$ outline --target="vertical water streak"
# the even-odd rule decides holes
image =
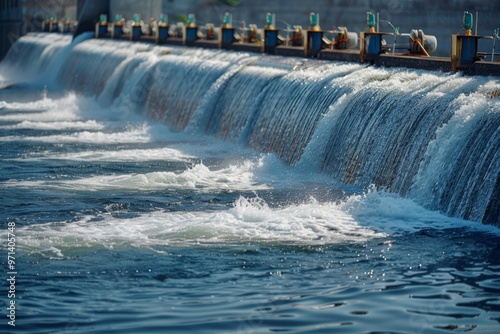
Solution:
[[[449,91],[445,94],[440,93],[438,87],[445,84],[453,78],[402,72],[392,70],[392,75],[388,77],[378,76],[374,73],[358,79],[363,82],[345,99],[345,103],[337,106],[337,116],[327,143],[322,161],[321,169],[348,183],[360,185],[365,187],[371,184],[404,194],[410,189],[412,177],[416,174],[420,162],[429,142],[433,139],[436,129],[447,121],[454,112],[447,108],[455,93]]]
[[[108,80],[112,75],[114,71],[128,55],[128,51],[118,48],[99,46],[90,48],[86,42],[78,45],[72,50],[71,55],[63,65],[58,75],[57,81],[60,86],[70,90],[74,90],[85,95],[97,97],[101,94]]]
[[[475,93],[468,95],[461,94],[453,104],[456,108],[455,113],[448,123],[437,131],[435,140],[430,144],[410,192],[409,196],[429,209],[442,211],[450,215],[457,216],[467,219],[481,221],[485,216],[489,216],[488,210],[499,210],[489,207],[494,198],[500,172],[500,102],[493,99],[487,99],[484,95]],[[488,218],[490,224],[500,224],[499,217]]]
[[[268,86],[273,85],[279,77],[285,75],[286,71],[271,68],[264,71],[260,67],[254,66],[247,66],[239,70],[220,87],[220,91],[209,106],[207,105],[205,109],[211,108],[211,112],[203,111],[208,115],[205,125],[205,132],[209,134],[217,136],[224,139],[229,139],[234,141],[238,139],[249,118],[258,107],[261,93],[266,90]]]
[[[313,64],[298,68],[286,75],[273,81],[272,85],[266,90],[258,109],[248,125],[245,141],[252,147],[261,151],[274,153],[287,164],[296,164],[301,157],[316,128],[321,117],[338,98],[342,94],[342,90],[332,89],[331,82],[334,78],[342,76],[352,71],[353,67],[342,67],[344,65],[319,63],[321,65]]]
[[[194,59],[181,56],[165,56],[154,65],[150,70],[147,76],[143,76],[143,81],[137,84],[147,88],[148,90],[144,97],[144,108],[151,117],[177,130],[181,130],[186,127],[198,105],[217,79],[225,73],[230,66],[230,63],[218,61]]]
[[[27,83],[43,81],[48,81],[43,76],[48,69],[49,65],[56,55],[58,51],[71,44],[71,36],[54,34],[54,36],[45,34],[35,33],[31,33],[22,37],[12,46],[2,62],[0,69],[6,78],[13,82],[20,82]],[[62,63],[59,63],[53,71],[57,72]]]
[[[130,91],[130,88],[126,88],[127,84],[135,84],[140,76],[140,74],[145,72],[149,64],[144,57],[138,57],[134,56],[130,56],[123,60],[115,70],[109,79],[107,80],[105,88],[99,97],[99,102],[101,105],[108,106],[114,103],[119,103],[118,101],[125,91]],[[127,102],[132,102],[131,98]]]

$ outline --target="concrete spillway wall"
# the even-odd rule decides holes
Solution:
[[[500,27],[500,1],[468,0],[322,0],[311,1],[307,0],[240,0],[237,7],[230,7],[215,0],[150,0],[146,1],[126,0],[110,0],[110,15],[119,13],[130,19],[134,13],[139,13],[146,22],[151,17],[158,18],[161,13],[168,14],[170,21],[175,23],[177,15],[195,14],[199,25],[210,23],[217,25],[221,23],[224,11],[228,10],[233,13],[233,25],[238,26],[243,20],[247,24],[256,24],[260,27],[264,26],[266,12],[275,12],[278,29],[286,29],[287,25],[301,25],[306,28],[309,23],[309,15],[311,11],[320,13],[320,26],[326,30],[345,25],[350,31],[359,32],[365,29],[366,11],[378,12],[380,16],[380,31],[393,32],[387,21],[400,28],[400,32],[404,33],[414,29],[422,29],[426,34],[435,35],[438,39],[438,49],[435,55],[440,56],[450,56],[451,34],[457,33],[460,29],[463,15],[463,11],[479,12],[478,35],[491,35],[494,29]],[[489,41],[484,43],[485,51],[491,51]]]

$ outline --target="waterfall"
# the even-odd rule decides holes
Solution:
[[[489,94],[500,87],[500,79],[489,77],[472,77],[419,70],[374,68],[362,65],[214,50],[144,44],[121,41],[86,39],[75,43],[56,35],[40,34],[22,37],[11,50],[2,64],[2,75],[18,82],[22,73],[39,78],[49,72],[54,74],[54,81],[60,88],[95,97],[102,105],[124,104],[178,131],[199,131],[273,154],[287,164],[323,172],[342,182],[366,188],[373,185],[412,199],[424,207],[461,218],[499,225],[500,149],[500,99]]]

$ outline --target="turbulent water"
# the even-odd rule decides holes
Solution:
[[[366,67],[361,65],[264,56],[252,54],[90,39],[85,35],[72,43],[68,35],[34,34],[19,39],[0,66],[0,192],[4,208],[0,213],[3,239],[15,234],[15,268],[9,268],[7,241],[1,253],[4,276],[16,269],[15,297],[8,297],[8,283],[0,300],[5,314],[0,331],[22,333],[255,333],[278,332],[307,333],[497,333],[500,329],[500,237],[498,215],[500,156],[500,100],[487,96],[500,85],[499,79],[420,71]],[[15,328],[6,309],[15,300]]]

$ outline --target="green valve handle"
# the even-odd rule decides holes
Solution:
[[[165,14],[161,14],[160,19],[161,23],[167,23],[167,16]]]
[[[134,14],[133,18],[134,16],[134,21],[135,23],[139,23],[140,21],[140,15],[138,14]]]
[[[102,23],[106,23],[107,21],[107,15],[105,14],[101,14],[100,17],[100,22]]]
[[[375,28],[376,24],[376,22],[375,15],[373,13],[369,12],[367,14],[367,24],[369,28]]]
[[[195,23],[195,19],[194,14],[189,14],[188,17],[188,24],[190,25],[194,25]]]
[[[316,13],[311,12],[310,15],[310,22],[311,26],[318,26],[319,24],[318,14]]]
[[[473,26],[473,14],[466,11],[464,13],[463,24],[463,28],[467,30],[471,30]]]
[[[119,14],[116,14],[115,17],[115,23],[120,23],[122,18],[123,17]]]
[[[273,22],[274,24],[273,20],[274,22],[273,18],[273,14],[272,13],[268,13],[267,12],[266,17],[267,26],[270,27],[274,25]]]
[[[223,25],[227,26],[230,25],[231,25],[231,14],[228,12],[227,11],[224,15]]]

